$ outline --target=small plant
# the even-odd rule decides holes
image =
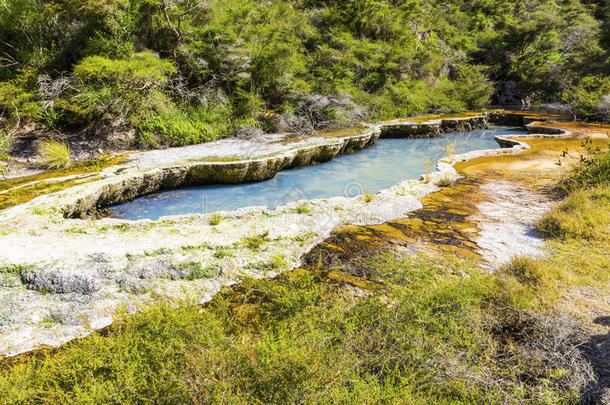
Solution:
[[[272,268],[275,269],[281,269],[285,268],[288,264],[285,255],[281,254],[276,254],[271,257],[270,263]]]
[[[424,160],[424,172],[425,172],[424,176],[424,180],[426,183],[430,182],[431,168],[431,160],[429,156],[427,156]]]
[[[261,271],[261,272],[274,271],[285,269],[288,265],[286,258],[283,254],[277,254],[272,256],[270,260],[265,262],[252,263],[246,266],[245,265],[245,269]]]
[[[555,280],[556,274],[552,274],[552,272],[542,266],[542,264],[530,258],[516,256],[509,263],[505,264],[502,270],[505,273],[513,276],[522,283],[534,288],[543,288],[548,291],[549,291],[555,287]]]
[[[444,151],[449,162],[453,162],[455,159],[456,141],[452,141],[454,142],[447,142],[447,144],[446,145],[441,147],[443,151]]]
[[[292,211],[298,214],[310,214],[312,213],[312,209],[306,203],[301,205],[300,205]]]
[[[37,206],[32,208],[32,212],[34,215],[38,215],[40,216],[44,215],[45,212],[43,208]]]
[[[52,327],[55,323],[56,325],[56,321],[54,318],[51,314],[47,314],[41,321],[40,323],[42,327],[48,328]]]
[[[243,244],[249,249],[254,250],[258,249],[265,243],[269,240],[268,236],[269,232],[267,231],[259,235],[246,237],[242,238],[242,240]]]
[[[0,273],[6,274],[19,275],[23,272],[30,269],[31,267],[32,266],[20,265],[8,265],[0,267]]]
[[[0,156],[4,156],[4,154],[11,146],[13,142],[14,138],[9,134],[4,132],[0,132]]]
[[[193,261],[181,264],[180,267],[184,270],[188,271],[187,279],[192,281],[193,280],[215,278],[221,275],[223,269],[218,265],[211,265],[204,268],[200,262]]]
[[[369,193],[368,191],[363,195],[364,201],[365,203],[369,203],[373,201],[374,197],[374,195]]]
[[[208,224],[211,226],[216,226],[220,224],[223,218],[221,214],[217,213],[213,214],[208,218]]]
[[[47,168],[52,169],[69,167],[72,153],[67,143],[50,139],[47,139],[42,142],[39,148],[39,153],[41,157],[43,165]]]
[[[222,246],[217,248],[213,254],[213,257],[217,259],[222,259],[226,257],[230,257],[234,255],[230,247]]]
[[[559,186],[566,191],[574,190],[574,189],[593,186],[610,183],[610,151],[602,151],[599,147],[595,147],[590,138],[585,138],[580,145],[585,151],[575,155],[565,149],[558,160],[557,165],[562,165],[564,162],[574,167],[571,173],[560,182]]]
[[[438,182],[437,185],[441,187],[450,187],[453,183],[447,176],[443,176]]]

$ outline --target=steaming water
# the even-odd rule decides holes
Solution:
[[[446,155],[441,148],[451,142],[456,142],[456,154],[476,150],[498,148],[498,144],[494,140],[494,136],[500,135],[525,133],[520,129],[501,127],[493,127],[489,129],[459,134],[447,134],[438,138],[426,139],[381,139],[372,147],[352,155],[345,155],[323,164],[280,172],[275,178],[262,182],[249,184],[202,186],[172,190],[138,198],[131,202],[111,207],[113,217],[132,220],[145,219],[155,220],[162,216],[227,211],[250,206],[265,206],[273,208],[294,200],[326,198],[338,196],[354,197],[365,192],[374,193],[408,179],[417,179],[424,171],[424,160],[429,156],[432,169],[436,162]]]

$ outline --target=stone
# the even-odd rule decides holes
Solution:
[[[56,270],[52,271],[38,270],[25,270],[20,276],[22,282],[28,289],[43,292],[59,294],[75,293],[85,295],[89,295],[99,290],[99,287],[95,281],[87,277],[78,274],[61,272]]]

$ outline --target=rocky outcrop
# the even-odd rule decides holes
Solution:
[[[526,125],[526,128],[529,134],[536,134],[559,135],[564,135],[566,134],[571,135],[571,132],[558,128],[550,127],[546,127],[542,125],[539,121],[534,121],[531,123]]]
[[[435,120],[422,123],[403,122],[384,124],[381,129],[381,138],[433,138],[441,135],[441,128],[442,120]]]
[[[21,273],[20,277],[22,282],[27,289],[42,292],[57,294],[61,294],[74,293],[82,295],[89,295],[99,290],[100,288],[92,278],[85,277],[79,274],[73,274],[60,271],[28,270]]]
[[[396,121],[385,123],[381,126],[381,138],[430,138],[437,137],[444,133],[461,132],[469,132],[478,129],[488,128],[489,124],[486,115],[478,115],[478,116],[459,118],[453,118],[434,120],[418,123],[407,121]]]

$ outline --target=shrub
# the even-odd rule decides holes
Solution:
[[[9,133],[5,132],[3,132],[1,128],[0,131],[0,154],[2,154],[6,153],[13,143],[14,139],[13,138]]]
[[[610,184],[610,151],[604,152],[597,152],[591,149],[588,155],[581,156],[582,161],[574,167],[573,171],[559,184],[569,190],[594,186]]]
[[[602,97],[610,93],[610,77],[604,76],[585,76],[579,79],[577,83],[570,86],[564,91],[562,96],[563,100],[569,104],[574,115],[580,117],[592,118],[598,115],[600,103],[602,103]]]
[[[208,217],[208,224],[211,226],[216,226],[220,224],[223,218],[223,216],[219,213],[215,213]]]
[[[187,113],[179,112],[172,112],[149,117],[139,124],[138,129],[139,135],[143,145],[150,146],[166,145],[173,146],[182,146],[215,140],[230,135],[230,128],[228,124],[224,122],[207,122],[191,116]]]
[[[267,231],[259,235],[251,236],[250,236],[242,238],[242,243],[249,249],[253,250],[257,250],[261,247],[267,242],[269,241],[268,235],[268,231]]]
[[[74,75],[85,82],[102,83],[116,83],[128,89],[141,91],[153,87],[162,86],[168,79],[169,75],[175,73],[176,69],[171,61],[161,59],[153,53],[147,52],[137,53],[126,59],[111,59],[100,56],[91,56],[84,59],[74,68]]]
[[[211,265],[204,268],[201,263],[193,261],[194,262],[190,262],[184,263],[180,266],[182,270],[188,272],[187,280],[192,280],[207,279],[219,277],[222,273],[221,267],[216,265]]]
[[[42,160],[42,164],[49,169],[57,168],[61,168],[69,166],[72,153],[67,143],[50,139],[42,141],[39,147],[39,153]]]

